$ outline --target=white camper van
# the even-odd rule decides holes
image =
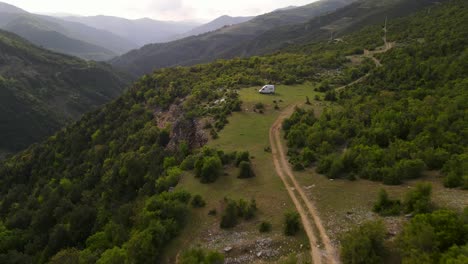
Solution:
[[[264,94],[274,94],[275,92],[275,85],[266,85],[262,87],[259,91],[259,93]]]

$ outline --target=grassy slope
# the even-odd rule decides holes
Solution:
[[[295,86],[279,86],[277,96],[259,95],[255,88],[243,89],[240,93],[243,103],[243,112],[235,114],[229,118],[229,123],[221,133],[219,139],[211,141],[209,145],[225,151],[247,150],[255,157],[253,161],[257,178],[249,180],[239,180],[235,178],[237,170],[231,170],[228,176],[223,177],[214,184],[208,185],[203,185],[191,175],[186,175],[177,188],[184,189],[194,193],[204,194],[207,204],[206,208],[193,212],[191,225],[173,242],[168,251],[168,256],[176,255],[179,250],[188,246],[199,245],[219,250],[231,244],[219,240],[217,245],[209,244],[203,239],[206,234],[218,229],[219,217],[208,216],[208,211],[219,206],[219,202],[225,197],[250,199],[254,196],[260,209],[260,213],[253,221],[245,223],[232,230],[236,232],[251,232],[251,239],[258,239],[257,224],[263,220],[271,221],[273,225],[273,231],[270,236],[282,240],[282,217],[284,212],[294,208],[278,176],[276,175],[270,153],[265,152],[264,148],[269,145],[268,131],[282,109],[292,104],[304,105],[306,95],[312,100],[318,93],[314,92],[311,84]],[[314,200],[332,240],[336,241],[342,233],[353,225],[379,216],[371,213],[373,204],[377,197],[380,188],[385,188],[392,197],[402,199],[407,191],[418,182],[427,181],[432,182],[434,191],[433,200],[436,206],[454,208],[460,210],[467,206],[468,192],[444,188],[438,176],[428,172],[427,177],[398,186],[386,186],[382,184],[365,180],[354,181],[342,180],[331,181],[311,170],[295,173],[299,182],[305,189],[310,198]],[[404,220],[403,217],[384,218],[390,230],[394,232],[400,228]],[[266,110],[264,114],[253,113],[253,106],[260,102],[266,104]],[[312,101],[312,106],[315,110],[319,115],[327,103]],[[299,239],[290,244],[291,250],[298,243],[305,243],[306,235],[301,233]],[[280,105],[281,110],[274,110],[273,100],[284,100]],[[229,239],[230,232],[222,234]]]
[[[230,246],[230,240],[236,232],[248,232],[245,237],[248,243],[264,237],[269,237],[281,244],[286,244],[282,255],[288,255],[289,250],[297,250],[301,244],[307,245],[307,236],[302,232],[296,239],[286,238],[283,234],[283,216],[284,212],[295,209],[280,179],[276,174],[271,157],[271,153],[264,152],[264,148],[269,146],[268,131],[282,109],[286,108],[288,105],[304,103],[306,96],[312,98],[319,93],[313,92],[313,86],[309,84],[295,86],[278,86],[276,95],[261,95],[257,93],[258,87],[242,89],[240,95],[243,102],[243,112],[235,114],[229,118],[229,123],[223,131],[219,133],[220,139],[210,141],[209,146],[228,152],[247,150],[254,157],[253,162],[256,174],[255,178],[247,180],[240,180],[236,178],[238,171],[234,169],[229,169],[229,175],[221,177],[216,183],[208,185],[202,184],[191,175],[186,175],[179,184],[177,188],[184,189],[195,194],[202,194],[208,205],[203,209],[195,210],[191,218],[191,223],[168,249],[167,257],[175,256],[180,249],[199,244],[206,247],[213,247],[202,240],[207,233],[219,233],[219,208],[217,217],[208,216],[208,211],[219,206],[220,201],[226,196],[237,199],[242,198],[246,199],[255,198],[259,209],[257,217],[252,221],[244,222],[231,231],[223,232],[223,239],[214,248],[221,251],[224,246]],[[273,233],[259,236],[257,229],[259,222],[269,220],[273,226]],[[265,114],[261,114],[253,112],[254,105],[260,102],[266,106]],[[279,104],[280,110],[275,110],[273,100],[283,100]]]

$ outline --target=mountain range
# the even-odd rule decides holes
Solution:
[[[258,16],[246,22],[232,26],[222,28],[213,32],[186,38],[168,43],[147,45],[138,50],[134,50],[119,57],[112,59],[111,62],[114,66],[138,76],[150,72],[156,68],[168,67],[180,65],[190,65],[207,62],[221,58],[230,58],[226,54],[237,46],[256,38],[257,36],[274,28],[282,26],[303,23],[313,18],[336,10],[354,1],[355,0],[328,0],[326,1],[320,1],[304,6],[291,9],[281,10]]]

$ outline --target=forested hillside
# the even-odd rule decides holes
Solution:
[[[468,28],[465,26],[468,22],[467,2],[463,1],[456,1],[456,5],[419,13],[411,18],[392,21],[388,28],[388,40],[396,42],[396,48],[379,56],[383,66],[375,69],[363,82],[335,91],[333,86],[324,83],[322,87],[330,100],[338,100],[340,109],[326,111],[319,119],[315,119],[311,113],[298,109],[294,115],[284,124],[289,146],[296,150],[292,160],[298,169],[311,164],[318,160],[317,170],[331,178],[346,177],[350,179],[362,178],[394,185],[406,180],[419,178],[425,170],[434,170],[443,172],[446,187],[461,187],[468,188],[468,139],[466,118],[468,97]]]
[[[338,102],[318,118],[299,109],[284,126],[294,162],[308,165],[317,158],[325,173],[339,172],[331,177],[350,175],[363,177],[368,166],[371,175],[382,176],[379,180],[400,179],[379,173],[389,171],[386,167],[401,162],[402,174],[387,174],[393,176],[412,176],[417,164],[426,164],[426,153],[437,162],[427,163],[445,167],[459,179],[464,172],[456,162],[467,163],[463,159],[466,154],[466,110],[467,2],[460,0],[429,12],[425,10],[416,16],[390,22],[388,39],[398,44],[394,49],[379,57],[384,66],[376,67],[367,62],[352,67],[348,56],[362,54],[364,49],[370,49],[383,44],[381,26],[375,26],[345,37],[343,42],[323,42],[292,48],[280,53],[245,59],[222,60],[197,66],[160,69],[143,77],[121,97],[84,117],[41,143],[33,146],[0,164],[0,263],[63,263],[67,261],[86,263],[158,263],[167,243],[177,236],[185,225],[191,225],[187,218],[192,194],[172,190],[182,175],[182,163],[190,163],[190,154],[197,154],[210,130],[215,133],[223,128],[232,112],[243,109],[235,89],[268,83],[281,84],[295,84],[307,82],[323,82],[317,87],[327,92],[326,98]],[[335,88],[364,76],[362,83],[334,92]],[[171,123],[161,117],[170,115]],[[457,218],[456,227],[464,223]],[[224,156],[224,152],[216,152],[216,156]],[[448,237],[444,242],[453,243]]]
[[[181,172],[178,166],[188,154],[197,149],[204,142],[196,139],[201,131],[198,121],[200,117],[210,117],[214,131],[222,129],[230,112],[240,110],[240,102],[232,89],[269,82],[294,84],[316,79],[323,73],[341,67],[346,60],[341,51],[320,46],[307,47],[307,53],[300,52],[226,61],[218,61],[210,64],[183,68],[162,69],[142,78],[123,96],[99,110],[86,115],[78,122],[68,127],[41,144],[36,145],[8,160],[0,168],[0,205],[1,233],[0,263],[45,263],[55,255],[56,263],[64,256],[79,258],[86,263],[93,263],[98,260],[109,264],[109,258],[128,259],[130,263],[157,262],[167,241],[176,236],[184,224],[190,195],[185,193],[166,193],[179,179]],[[173,108],[178,109],[173,123],[169,126],[157,117]],[[225,103],[215,105],[215,100],[225,98]]]
[[[149,73],[153,70],[159,68],[186,65],[192,65],[200,63],[210,62],[222,58],[232,58],[233,56],[227,57],[222,55],[227,51],[252,39],[262,33],[280,26],[303,23],[317,16],[331,12],[353,1],[354,0],[327,0],[325,1],[320,1],[304,6],[293,9],[277,11],[256,17],[250,21],[198,36],[191,37],[167,43],[148,45],[111,60],[112,64],[117,67],[139,76],[140,75]],[[243,54],[237,54],[234,56],[239,56]]]
[[[407,15],[424,8],[444,1],[428,0],[389,0],[385,1],[375,0],[345,0],[343,1],[321,1],[302,7],[272,13],[256,17],[248,22],[199,36],[158,45],[149,45],[116,58],[111,61],[113,65],[138,75],[150,72],[156,68],[186,65],[193,65],[199,63],[209,62],[219,58],[225,59],[267,54],[295,45],[302,45],[307,43],[340,38],[364,27],[370,25],[380,24],[384,22],[386,17],[390,19]]]
[[[23,39],[11,33],[0,31],[0,136],[0,151],[12,152],[20,150],[52,134],[69,122],[120,95],[129,82],[124,74],[116,72],[108,65],[85,61],[64,55],[50,52],[34,46]]]

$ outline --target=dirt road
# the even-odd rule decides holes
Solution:
[[[300,214],[304,229],[308,236],[310,242],[311,254],[314,264],[325,263],[339,263],[339,258],[323,226],[315,206],[309,199],[304,192],[303,187],[299,185],[293,173],[285,154],[281,139],[281,131],[283,120],[292,115],[295,106],[290,106],[283,111],[270,130],[270,141],[275,169],[282,180],[299,214]],[[320,248],[320,242],[324,245],[323,249]]]
[[[373,61],[376,65],[376,67],[381,67],[382,63],[373,55],[377,54],[384,53],[390,50],[395,47],[396,43],[397,42],[385,42],[384,46],[372,51],[368,50],[364,50],[364,54],[356,56],[356,57],[365,58],[369,58],[373,60]],[[339,87],[334,90],[338,91],[342,90],[346,88],[362,81],[367,78],[370,74],[370,71],[369,73],[350,83],[340,87]]]

